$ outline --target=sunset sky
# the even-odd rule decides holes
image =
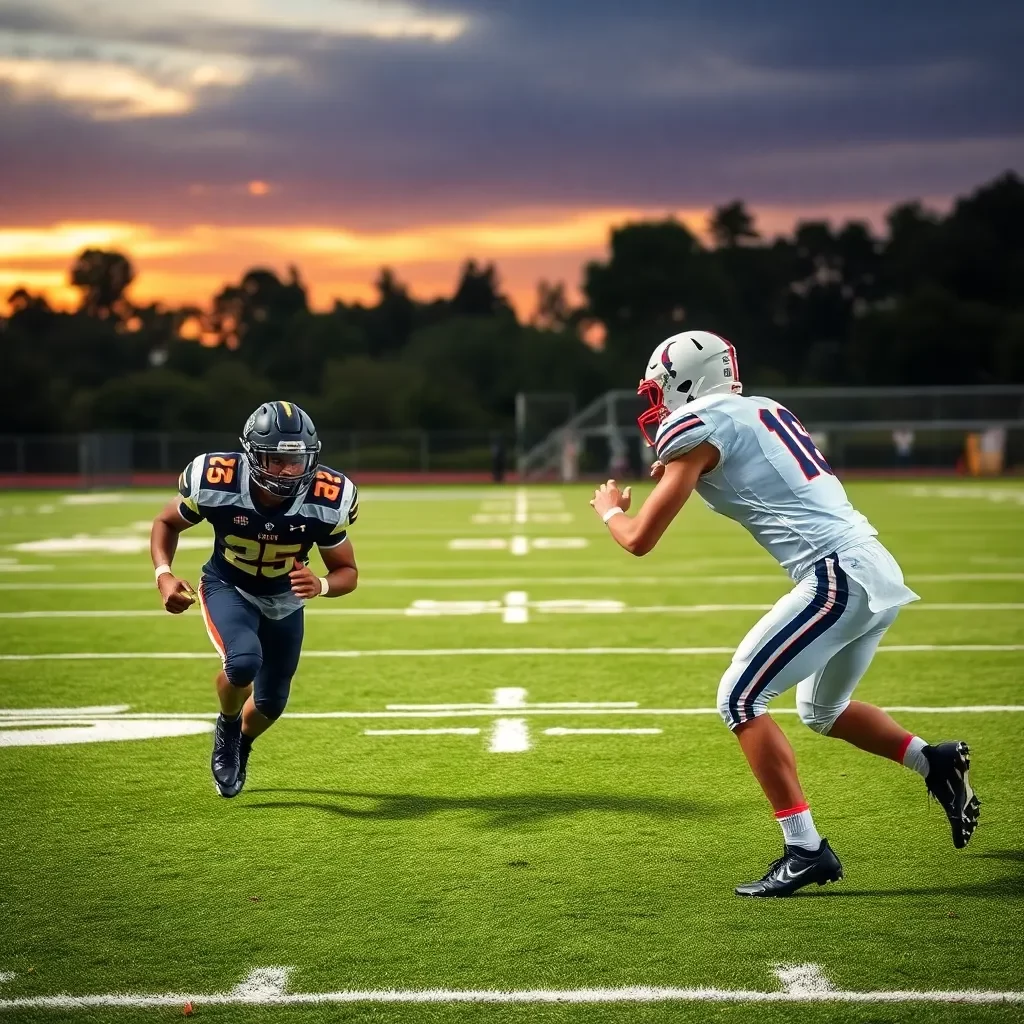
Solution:
[[[1024,169],[1024,3],[864,0],[857,4],[578,0],[216,0],[0,0],[0,301],[19,284],[70,304],[66,270],[84,246],[116,247],[132,257],[138,272],[133,298],[202,303],[250,266],[300,267],[315,305],[370,296],[378,267],[388,263],[423,298],[450,293],[465,257],[496,261],[506,290],[527,314],[539,277],[579,284],[581,264],[605,251],[610,226],[633,218],[674,213],[700,229],[709,207],[741,196],[754,208],[764,233],[787,230],[798,217],[861,217],[878,224],[892,202],[918,196],[936,206],[1007,169]]]

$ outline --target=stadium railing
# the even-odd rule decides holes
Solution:
[[[1024,386],[977,386],[956,388],[765,388],[772,398],[787,406],[800,418],[836,469],[873,471],[1002,472],[1024,468]],[[606,393],[533,445],[520,447],[517,468],[522,479],[569,478],[607,473],[639,476],[654,455],[639,438],[635,420],[642,407],[635,391],[617,390]],[[517,423],[519,437],[531,435],[531,423]],[[748,393],[760,393],[755,386]]]

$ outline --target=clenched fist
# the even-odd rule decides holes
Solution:
[[[295,559],[293,568],[289,575],[292,592],[298,597],[304,600],[309,600],[321,595],[321,580],[308,566]]]
[[[195,592],[188,582],[167,572],[161,574],[157,581],[157,585],[162,599],[165,610],[172,614],[180,614],[189,608],[197,599]]]

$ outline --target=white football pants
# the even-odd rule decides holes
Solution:
[[[865,588],[847,575],[835,554],[824,558],[754,626],[740,644],[718,690],[718,708],[730,729],[766,712],[770,700],[796,685],[797,707],[801,721],[816,731],[826,735],[850,702],[851,695],[867,669],[883,635],[898,615],[898,606],[872,613]]]

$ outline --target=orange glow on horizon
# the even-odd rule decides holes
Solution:
[[[586,261],[607,258],[611,228],[631,222],[674,216],[704,240],[707,210],[671,210],[639,207],[521,211],[485,221],[430,224],[390,231],[368,231],[303,224],[231,226],[192,224],[172,229],[131,222],[58,222],[45,225],[0,229],[0,310],[6,309],[7,296],[19,286],[44,295],[54,308],[76,308],[79,297],[68,281],[68,271],[78,252],[88,247],[120,250],[132,260],[137,274],[128,296],[138,305],[159,301],[170,307],[193,306],[205,308],[226,283],[237,282],[251,266],[266,266],[282,274],[291,263],[299,267],[314,309],[329,310],[335,301],[372,303],[377,295],[373,284],[382,266],[389,266],[420,300],[453,293],[462,264],[469,258],[497,264],[501,286],[522,319],[533,313],[538,280],[564,281],[575,298]],[[800,219],[864,219],[879,227],[889,204],[878,202],[824,207],[764,207],[754,210],[760,232],[767,237],[790,230]],[[253,196],[271,191],[270,184],[255,179],[246,186]]]

